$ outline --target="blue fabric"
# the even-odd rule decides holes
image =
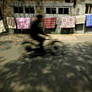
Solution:
[[[86,27],[92,27],[92,15],[87,15],[86,18]]]

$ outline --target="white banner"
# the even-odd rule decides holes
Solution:
[[[59,27],[64,28],[74,28],[75,26],[75,16],[61,16],[61,26]]]
[[[86,19],[86,16],[84,15],[78,15],[80,16],[76,16],[76,24],[84,24]]]
[[[7,20],[8,28],[12,28],[16,29],[16,25],[15,21],[13,17],[7,17]]]
[[[5,30],[4,25],[2,20],[0,20],[0,33],[5,32]]]

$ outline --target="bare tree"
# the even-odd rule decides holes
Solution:
[[[7,6],[7,0],[2,0],[2,10],[3,22],[6,32],[10,31],[8,29],[8,27],[7,22],[5,14],[6,4]]]

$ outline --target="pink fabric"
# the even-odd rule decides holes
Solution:
[[[56,18],[43,18],[43,22],[44,28],[48,29],[52,29],[55,28],[56,22]]]
[[[74,28],[75,26],[75,16],[62,16],[61,19],[61,26],[59,27],[64,28]]]
[[[32,19],[28,18],[16,18],[17,28],[18,29],[29,29],[30,27],[30,23],[31,21],[30,20]]]

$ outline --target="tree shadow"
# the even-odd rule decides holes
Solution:
[[[27,52],[21,56],[18,60],[11,61],[7,63],[2,67],[0,69],[0,92],[91,92],[92,90],[92,86],[91,88],[92,82],[92,71],[91,73],[92,67],[92,51],[91,53],[92,48],[92,44],[88,43],[78,43],[71,46],[71,45],[63,43],[53,42],[49,44],[50,45],[45,46],[45,54],[40,54],[34,50],[30,51],[32,52]]]
[[[11,48],[12,41],[0,41],[0,50],[4,50],[2,51],[7,50]]]

